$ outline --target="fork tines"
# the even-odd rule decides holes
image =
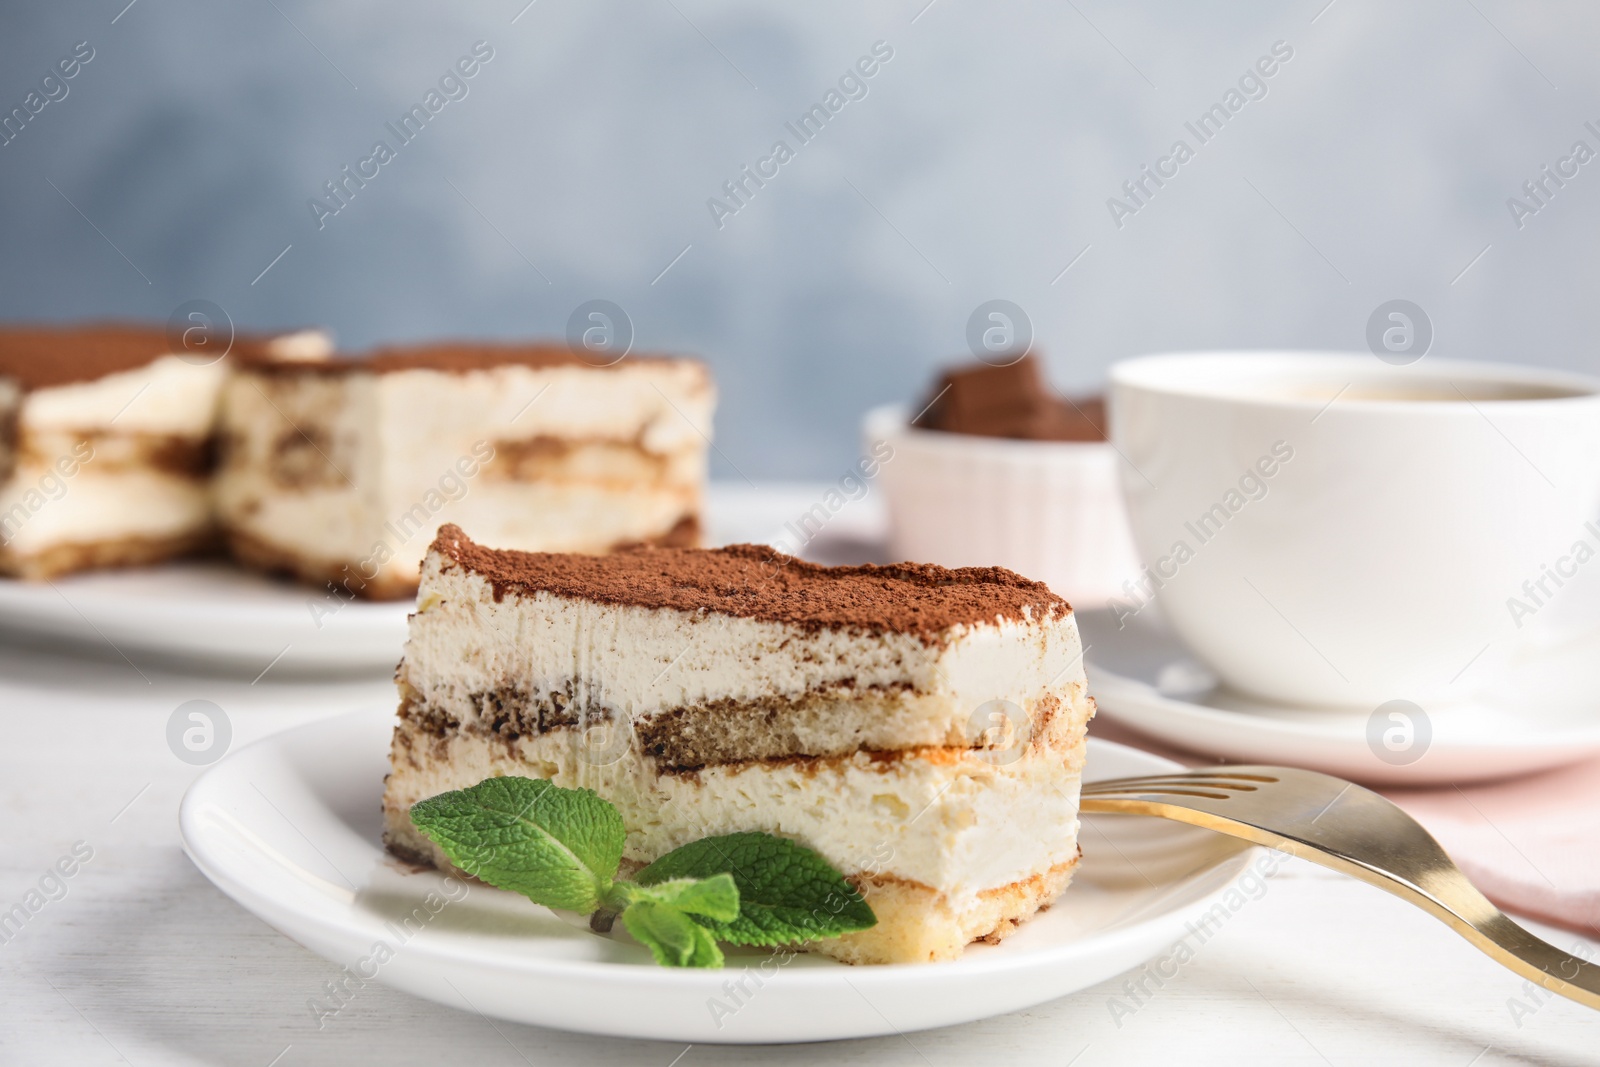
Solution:
[[[1257,791],[1261,785],[1277,783],[1280,779],[1273,776],[1224,770],[1212,771],[1198,771],[1085,783],[1082,787],[1083,796],[1115,796],[1164,795],[1194,796],[1212,799],[1226,799],[1233,793]]]

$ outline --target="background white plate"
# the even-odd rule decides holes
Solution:
[[[1091,986],[1171,949],[1245,872],[1256,852],[1207,832],[1155,820],[1107,815],[1085,818],[1083,866],[1064,898],[999,946],[973,945],[959,962],[855,968],[804,954],[777,968],[739,1002],[726,987],[746,967],[759,976],[764,952],[736,949],[725,971],[676,971],[655,967],[641,946],[599,937],[517,895],[476,885],[404,939],[394,924],[446,887],[437,872],[416,872],[387,856],[380,842],[379,805],[393,716],[388,712],[364,712],[285,730],[229,756],[194,782],[181,805],[180,824],[186,850],[201,871],[231,897],[299,943],[345,966],[356,966],[383,941],[395,951],[369,978],[454,1007],[531,1024],[598,1034],[699,1042],[792,1042],[882,1035],[959,1023],[1025,1008]],[[1090,740],[1089,778],[1155,773],[1175,765],[1122,746]],[[713,998],[738,1007],[718,1025],[710,1009]]]
[[[1459,704],[1421,706],[1410,749],[1385,752],[1382,737],[1395,724],[1376,708],[1322,710],[1269,704],[1230,692],[1149,612],[1142,612],[1120,629],[1109,612],[1079,611],[1078,617],[1086,648],[1086,668],[1100,714],[1145,735],[1194,752],[1239,762],[1282,764],[1303,767],[1373,784],[1418,786],[1502,778],[1575,763],[1600,752],[1600,649],[1594,639],[1579,637],[1526,656],[1476,698]]]
[[[95,572],[57,579],[48,583],[0,579],[0,625],[13,629],[162,659],[208,663],[253,675],[271,666],[277,674],[296,669],[368,671],[391,671],[400,658],[411,602],[339,602],[328,591],[251,573],[219,561],[198,561],[127,570]]]

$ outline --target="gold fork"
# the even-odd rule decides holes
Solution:
[[[1476,889],[1426,830],[1390,801],[1353,783],[1312,771],[1270,766],[1225,766],[1212,769],[1084,783],[1082,794],[1083,812],[1147,815],[1179,821],[1282,850],[1366,882],[1426,910],[1496,961],[1553,992],[1593,1008],[1600,1008],[1600,968],[1560,950],[1515,924]]]

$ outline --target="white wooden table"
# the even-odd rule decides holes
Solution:
[[[1123,988],[1137,973],[1029,1011],[969,1025],[878,1040],[772,1048],[697,1046],[592,1038],[485,1020],[374,985],[320,1030],[307,1004],[340,969],[294,944],[228,900],[198,873],[180,850],[175,811],[186,787],[200,771],[174,757],[164,735],[172,709],[193,698],[214,701],[232,720],[234,747],[323,715],[394,703],[388,678],[324,681],[206,677],[140,663],[139,673],[113,651],[25,645],[6,638],[0,649],[0,912],[21,901],[81,841],[93,854],[0,950],[0,1064],[214,1064],[292,1067],[313,1064],[634,1064],[658,1067],[756,1063],[1018,1064],[1255,1063],[1361,1064],[1600,1063],[1600,1013],[1537,995],[1423,914],[1373,889],[1293,860],[1175,975],[1136,999]],[[1568,932],[1529,924],[1557,945],[1600,948]]]

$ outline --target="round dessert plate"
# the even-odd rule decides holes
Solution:
[[[1090,687],[1102,716],[1169,745],[1229,761],[1293,765],[1373,784],[1423,786],[1503,778],[1575,763],[1600,753],[1600,634],[1572,637],[1520,657],[1469,701],[1441,706],[1386,704],[1376,708],[1317,709],[1267,703],[1227,690],[1149,611],[1127,620],[1121,628],[1108,611],[1079,611]]]
[[[676,970],[655,966],[642,945],[591,933],[576,917],[558,915],[514,894],[418,870],[390,858],[381,844],[379,806],[393,716],[387,711],[358,713],[291,728],[229,755],[194,782],[181,805],[180,826],[185,849],[202,872],[234,900],[296,941],[361,976],[461,1010],[541,1026],[605,1035],[692,1042],[777,1043],[875,1036],[955,1024],[1023,1009],[1099,983],[1172,948],[1209,909],[1246,899],[1233,888],[1261,853],[1215,834],[1159,820],[1122,816],[1085,817],[1082,866],[1063,898],[997,946],[974,944],[959,960],[941,964],[850,967],[819,956],[730,949],[727,970]],[[1159,773],[1177,765],[1123,746],[1090,740],[1087,778]]]
[[[0,579],[0,627],[110,648],[125,655],[144,653],[161,658],[207,662],[254,675],[271,667],[279,672],[301,668],[389,671],[399,661],[412,602],[341,601],[329,591],[261,576],[218,561],[194,561],[145,568],[87,573],[41,582]]]

